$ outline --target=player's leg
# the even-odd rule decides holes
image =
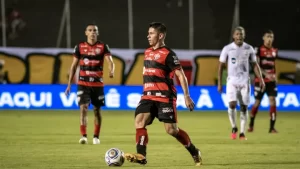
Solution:
[[[91,93],[92,93],[91,102],[93,104],[94,118],[94,129],[93,144],[100,144],[100,138],[99,140],[101,126],[102,122],[101,107],[105,105],[105,100],[104,91],[103,87],[94,87],[90,89],[92,90]]]
[[[77,94],[78,104],[80,107],[80,131],[82,136],[79,141],[79,143],[83,144],[87,144],[87,131],[86,133],[87,123],[88,119],[87,118],[88,107],[90,102],[90,92],[87,87],[78,85],[78,89]]]
[[[252,132],[254,130],[255,118],[257,114],[261,101],[262,98],[264,94],[264,91],[261,90],[259,83],[255,83],[254,92],[255,97],[255,101],[254,105],[253,105],[251,110],[250,121],[249,125],[248,132]]]
[[[269,96],[270,110],[270,126],[269,133],[277,133],[277,130],[275,128],[275,124],[277,116],[276,106],[276,102],[277,90],[276,84],[275,82],[271,82],[268,87],[266,93],[267,91],[268,98]]]
[[[135,112],[135,118],[136,138],[136,149],[137,153],[125,153],[124,155],[127,160],[131,162],[143,164],[147,163],[146,159],[148,139],[148,135],[147,131],[146,126],[151,124],[155,118],[151,113],[156,111],[154,107],[154,102],[152,101],[141,100]]]
[[[248,106],[250,102],[250,84],[247,84],[243,86],[242,87],[238,93],[238,100],[240,104],[240,133],[239,138],[242,140],[246,140],[245,133],[248,117]]]
[[[158,111],[158,120],[164,122],[164,126],[167,133],[177,139],[188,151],[191,155],[196,165],[196,166],[200,166],[202,161],[201,156],[200,150],[197,148],[195,146],[191,141],[191,140],[187,132],[182,129],[177,127],[177,116],[176,105],[176,101],[171,102],[173,103],[157,103]]]
[[[237,135],[238,129],[236,123],[236,118],[237,114],[236,110],[237,100],[237,90],[236,86],[233,85],[229,83],[227,83],[226,88],[226,93],[229,104],[228,107],[228,115],[230,123],[232,128],[231,137],[232,139],[236,139],[236,133]]]

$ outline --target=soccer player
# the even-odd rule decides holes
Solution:
[[[125,158],[129,161],[134,163],[147,164],[146,155],[146,148],[149,140],[146,126],[151,124],[155,118],[164,123],[164,127],[167,133],[179,141],[187,150],[191,154],[196,166],[200,166],[202,161],[200,152],[191,141],[189,135],[182,129],[177,126],[177,119],[176,102],[177,92],[172,80],[175,74],[180,81],[184,94],[186,106],[192,111],[195,105],[190,96],[186,77],[183,71],[178,58],[174,52],[170,48],[166,46],[164,41],[166,36],[167,30],[166,26],[162,23],[154,22],[149,25],[147,38],[151,48],[146,49],[145,52],[143,75],[143,94],[135,112],[136,143],[136,149],[137,153],[125,153]]]
[[[246,140],[245,134],[245,130],[248,116],[248,107],[250,100],[250,85],[249,66],[249,62],[250,62],[260,83],[260,88],[264,88],[265,85],[261,73],[260,68],[256,61],[255,51],[252,46],[244,42],[245,36],[245,31],[243,27],[236,27],[233,33],[234,42],[231,43],[225,46],[222,51],[219,60],[220,61],[218,73],[218,91],[222,94],[222,87],[221,82],[223,70],[225,66],[226,62],[228,71],[226,89],[226,93],[229,104],[228,111],[229,119],[231,124],[232,130],[231,138],[236,140],[238,129],[236,123],[236,111],[237,101],[239,101],[240,107],[240,126],[241,128],[239,136],[240,140]]]
[[[260,66],[262,70],[263,77],[266,85],[266,90],[262,90],[259,85],[259,78],[256,77],[255,82],[255,104],[253,105],[250,117],[250,122],[248,130],[248,132],[253,132],[254,128],[254,124],[255,118],[263,96],[266,92],[269,98],[270,108],[270,124],[269,133],[277,133],[277,131],[274,126],[275,126],[276,116],[276,100],[277,92],[276,81],[275,60],[277,56],[278,51],[277,49],[273,47],[274,35],[273,31],[272,30],[268,30],[264,32],[263,39],[263,45],[258,48],[257,53],[257,59]]]
[[[87,36],[87,41],[81,42],[75,46],[73,55],[74,55],[73,61],[70,70],[70,74],[67,89],[66,87],[65,94],[67,95],[69,94],[73,77],[74,77],[78,65],[79,63],[80,68],[78,82],[77,97],[80,108],[80,131],[82,136],[79,141],[82,144],[88,144],[86,128],[87,126],[87,115],[88,109],[90,102],[92,103],[94,112],[94,131],[93,144],[100,144],[99,137],[102,119],[100,111],[101,107],[105,105],[105,99],[103,87],[104,86],[103,79],[103,69],[104,57],[108,63],[109,73],[109,77],[112,78],[114,77],[114,73],[115,67],[108,45],[104,43],[97,40],[97,36],[99,35],[97,26],[93,24],[86,25],[85,35]]]

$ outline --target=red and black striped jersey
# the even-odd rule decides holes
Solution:
[[[267,48],[267,47],[263,45],[257,49],[257,55],[259,63],[259,65],[262,70],[263,71],[269,74],[276,76],[275,61],[278,54],[278,49],[274,48]],[[266,82],[270,82],[270,79],[266,78],[263,74],[264,81]],[[255,80],[257,82],[259,82],[259,78],[257,76]]]
[[[154,50],[151,48],[146,49],[144,53],[145,57],[144,57],[143,80],[143,94],[142,99],[146,100],[150,100],[169,103],[174,101],[177,97],[177,92],[174,86],[173,80],[174,74],[176,69],[181,69],[180,61],[176,55],[172,50],[165,46]]]
[[[78,81],[78,85],[88,86],[95,87],[101,87],[104,85],[103,82],[103,67],[104,57],[108,55],[111,55],[110,52],[108,45],[103,43],[99,41],[97,41],[94,45],[90,45],[90,44],[86,42],[82,42],[75,46],[73,55],[81,61],[79,61],[80,69]]]

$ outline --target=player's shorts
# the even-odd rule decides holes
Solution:
[[[250,94],[251,88],[250,90],[250,85],[249,83],[245,84],[241,84],[237,85],[238,84],[227,83],[226,88],[226,94],[228,101],[228,102],[237,101],[238,101],[240,105],[249,105],[250,101]]]
[[[272,96],[276,97],[277,95],[277,87],[276,82],[266,82],[265,85],[266,85],[265,87],[265,91],[263,91],[261,90],[259,82],[256,82],[255,85],[254,92],[255,98],[256,100],[260,100],[262,99],[264,94],[266,93],[269,97]]]
[[[105,98],[104,91],[103,87],[93,87],[78,85],[77,96],[77,100],[79,105],[93,103],[91,104],[97,107],[100,107],[105,105]]]
[[[159,121],[166,123],[177,123],[177,116],[176,105],[176,101],[174,101],[171,103],[167,103],[150,100],[141,100],[139,103],[138,107],[136,108],[135,115],[136,116],[141,113],[150,113],[151,115],[151,119],[147,125],[148,125],[152,124],[153,120],[157,117]]]

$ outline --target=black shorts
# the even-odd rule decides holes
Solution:
[[[266,93],[268,96],[272,96],[276,97],[277,95],[277,89],[276,82],[267,82],[265,83],[266,87],[265,86],[265,91],[261,91],[260,85],[259,82],[255,82],[255,86],[254,90],[255,94],[255,98],[256,100],[260,100],[262,99],[264,94]]]
[[[84,104],[86,104],[93,103],[91,104],[97,107],[100,107],[105,105],[105,98],[104,91],[103,87],[93,87],[78,85],[77,96],[77,100],[79,105]]]
[[[150,100],[141,100],[139,103],[138,107],[136,108],[135,115],[136,116],[141,113],[149,113],[149,111],[151,115],[151,119],[149,123],[145,125],[149,125],[152,124],[153,120],[157,117],[159,121],[166,123],[177,123],[177,116],[176,105],[176,101],[174,101],[171,103],[167,103]]]

